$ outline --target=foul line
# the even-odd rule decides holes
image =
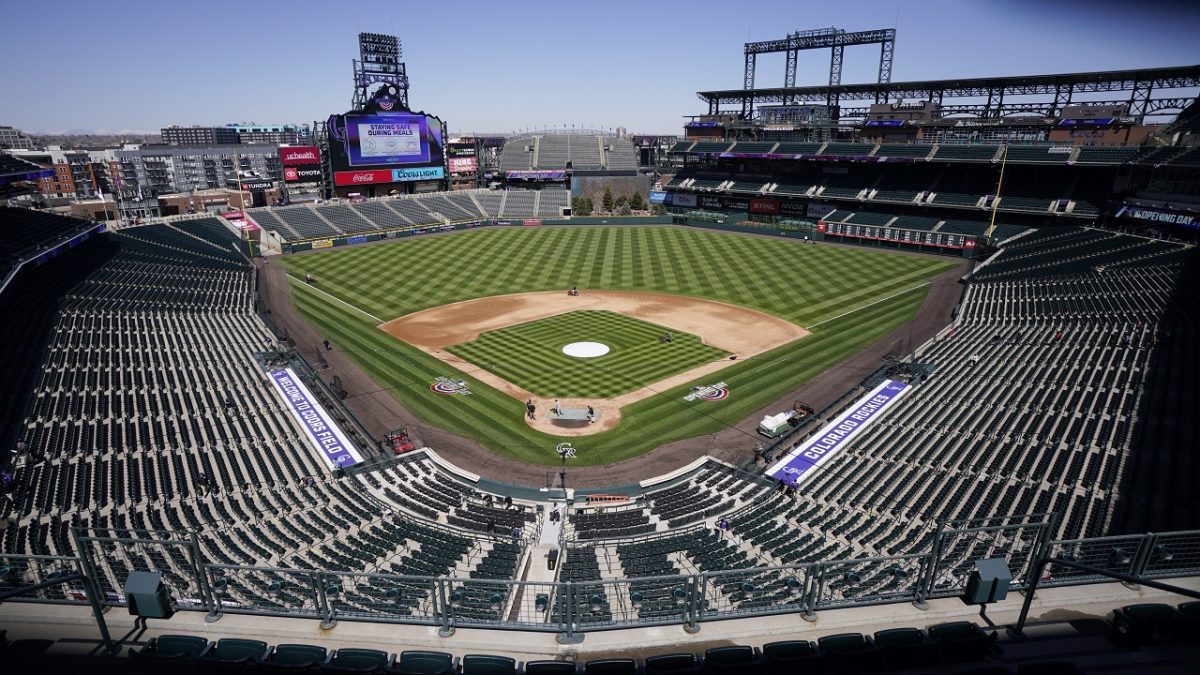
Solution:
[[[341,304],[370,318],[380,324],[384,323],[383,320],[358,307],[344,301],[321,289],[311,285],[305,284],[309,289],[319,293]],[[287,275],[288,280],[297,284],[304,283],[297,278]]]
[[[918,285],[883,298],[874,302],[853,309],[838,315],[806,327],[806,330],[810,330],[815,327],[835,320],[864,309],[868,308],[904,294],[908,293],[919,288],[930,285],[931,282],[925,282]]]

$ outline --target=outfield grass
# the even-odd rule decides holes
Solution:
[[[577,439],[578,465],[601,464],[636,456],[669,441],[715,432],[740,420],[911,319],[926,293],[925,280],[953,266],[954,262],[686,228],[562,228],[498,228],[469,233],[430,237],[281,258],[294,279],[311,271],[324,291],[383,320],[451,302],[505,293],[566,289],[577,283],[581,289],[646,290],[703,297],[754,308],[809,328],[813,335],[721,370],[720,378],[729,384],[731,396],[722,402],[682,401],[692,382],[623,408],[621,422],[615,429]],[[499,453],[525,461],[550,465],[559,461],[552,448],[560,438],[530,429],[522,420],[523,403],[485,385],[381,331],[373,319],[296,281],[292,297],[299,312],[425,422],[473,437]],[[471,382],[473,396],[442,396],[428,391],[436,376],[461,377]]]
[[[669,329],[612,311],[581,310],[483,333],[474,341],[449,347],[449,351],[539,396],[548,397],[611,398],[699,365],[727,357],[728,352],[703,344],[697,336],[675,331],[671,345],[658,341]],[[585,340],[600,342],[610,347],[610,352],[600,357],[581,358],[566,356],[561,349],[566,343]]]

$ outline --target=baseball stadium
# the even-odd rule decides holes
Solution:
[[[400,53],[396,36],[362,33],[352,107],[320,123],[312,152],[295,153],[319,199],[283,199],[280,185],[236,182],[236,204],[132,222],[93,220],[0,206],[0,343],[4,344],[0,420],[5,466],[0,571],[0,657],[21,667],[89,672],[526,673],[1191,673],[1200,659],[1200,499],[1196,496],[1198,299],[1200,64],[1137,70],[891,82],[895,30],[820,28],[744,44],[744,87],[701,92],[678,137],[635,136],[588,128],[472,137],[452,135],[453,119],[411,109],[405,64],[372,56]],[[880,50],[877,82],[841,84],[842,49],[861,44]],[[0,190],[14,198],[47,173],[26,161],[0,154]],[[832,54],[829,85],[796,86],[796,60],[811,49]],[[783,86],[756,83],[758,60],[773,53],[788,60]]]

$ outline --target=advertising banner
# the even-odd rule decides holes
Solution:
[[[1200,228],[1200,214],[1177,211],[1159,208],[1151,208],[1137,205],[1123,204],[1114,213],[1114,217],[1129,218],[1196,229]]]
[[[803,203],[790,201],[785,201],[781,203],[781,208],[780,210],[783,215],[800,216],[802,217],[807,216],[807,205]]]
[[[668,203],[668,193],[661,191],[650,191],[648,200],[650,204],[664,204]]]
[[[719,209],[724,208],[720,198],[709,196],[702,196],[700,200],[700,207],[708,209]]]
[[[284,167],[283,172],[285,182],[319,182],[321,179],[321,169],[319,165],[312,165],[305,167]]]
[[[341,468],[359,463],[363,460],[355,447],[336,425],[330,422],[331,418],[305,385],[290,368],[270,371],[270,378],[277,391],[288,405],[293,416],[299,423],[308,438],[331,469]]]
[[[344,186],[428,180],[441,180],[445,174],[443,167],[429,167],[427,168],[376,170],[352,171],[340,171],[334,173],[334,181],[336,186]]]
[[[767,471],[768,475],[794,485],[809,475],[814,469],[823,464],[848,445],[850,441],[874,420],[882,417],[882,413],[910,390],[910,385],[899,381],[885,380],[870,392],[853,404],[844,412],[810,438],[799,445]]]
[[[676,206],[693,207],[697,207],[697,201],[696,196],[691,194],[671,193],[669,198],[671,204]]]
[[[457,173],[476,173],[478,166],[478,162],[476,158],[472,156],[464,157],[456,157],[452,156],[448,158],[449,169],[452,174]]]
[[[291,146],[279,148],[281,163],[284,167],[316,164],[320,164],[320,155],[318,146]]]
[[[311,248],[315,249],[322,248],[329,248],[333,246],[333,241],[330,239],[321,239],[312,241]]]
[[[403,182],[429,180],[439,180],[445,177],[445,172],[443,168],[439,167],[418,168],[404,169],[395,169],[391,170],[391,182]]]
[[[749,212],[763,214],[776,215],[780,213],[781,209],[780,203],[778,200],[766,198],[752,198],[749,203]]]

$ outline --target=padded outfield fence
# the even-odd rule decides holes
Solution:
[[[120,584],[131,570],[161,571],[178,610],[205,611],[213,621],[225,613],[313,618],[328,626],[339,620],[438,626],[446,636],[458,627],[555,632],[568,637],[591,631],[655,625],[682,625],[694,631],[704,622],[792,613],[811,619],[821,610],[905,602],[923,606],[926,600],[961,596],[978,558],[1005,557],[1013,576],[1012,590],[1029,589],[1037,560],[1050,560],[1038,587],[1077,585],[1107,581],[1104,575],[1053,564],[1058,559],[1129,577],[1159,579],[1200,575],[1200,530],[1069,540],[1048,540],[1055,517],[1027,517],[940,524],[927,553],[702,572],[684,575],[582,581],[532,582],[228,565],[206,560],[193,533],[133,532],[112,536],[75,529],[73,538],[84,556],[0,555],[0,594],[13,601],[87,605],[87,587],[97,588],[101,606],[125,606]],[[82,573],[59,585],[46,583]]]

